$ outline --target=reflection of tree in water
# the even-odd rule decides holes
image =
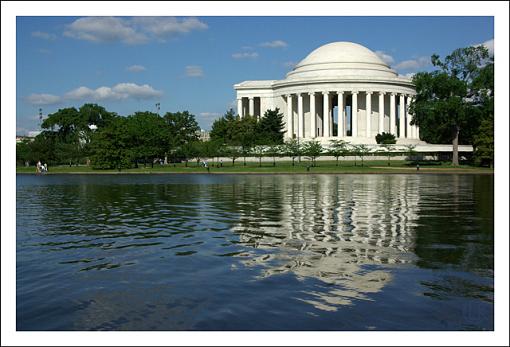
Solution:
[[[363,177],[318,175],[312,176],[274,177],[272,189],[264,189],[263,195],[251,194],[242,196],[243,206],[240,210],[240,222],[232,229],[240,236],[240,244],[254,249],[244,254],[243,263],[247,266],[260,266],[264,268],[260,276],[266,277],[281,273],[292,272],[299,279],[314,278],[319,280],[325,285],[320,290],[309,292],[311,299],[306,301],[323,310],[335,310],[338,305],[350,304],[354,299],[370,299],[366,294],[378,292],[391,280],[391,273],[383,268],[412,261],[414,257],[409,252],[414,246],[414,224],[417,218],[418,198],[417,180],[407,176],[388,176],[383,179],[367,175]]]
[[[437,280],[420,282],[425,288],[424,295],[439,299],[445,299],[462,297],[480,299],[487,302],[493,302],[494,236],[494,224],[493,176],[478,175],[468,176],[451,175],[446,177],[436,176],[436,181],[429,180],[430,188],[427,194],[422,194],[420,201],[420,216],[418,225],[416,229],[416,243],[415,252],[419,259],[417,266],[428,269],[443,269],[443,275]]]

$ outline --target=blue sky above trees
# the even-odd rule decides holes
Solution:
[[[44,115],[65,107],[78,107],[87,102],[94,102],[123,115],[145,110],[156,111],[155,103],[161,103],[161,113],[187,110],[196,115],[200,126],[206,129],[229,108],[236,108],[233,84],[246,80],[267,79],[282,79],[289,70],[315,48],[332,41],[350,41],[362,44],[374,51],[394,69],[403,75],[431,70],[430,57],[434,52],[444,57],[456,48],[483,43],[493,51],[494,22],[492,17],[17,17],[16,45],[17,81],[16,120],[17,134],[24,134],[39,127],[38,111],[41,107]]]

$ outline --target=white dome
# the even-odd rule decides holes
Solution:
[[[287,79],[309,79],[326,77],[333,78],[352,76],[379,77],[396,77],[397,73],[394,71],[373,52],[369,49],[361,45],[350,42],[334,42],[322,46],[316,49],[300,62],[295,67],[292,71],[287,74]]]

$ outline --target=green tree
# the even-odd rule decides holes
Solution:
[[[483,66],[487,64],[489,57],[488,50],[481,46],[456,49],[442,61],[438,55],[433,55],[431,59],[433,65],[440,69],[432,72],[423,72],[416,74],[413,78],[417,94],[415,100],[411,103],[410,112],[413,116],[411,123],[420,126],[420,135],[425,141],[433,143],[438,140],[450,140],[453,145],[453,154],[452,165],[458,165],[458,149],[459,139],[462,132],[469,134],[473,132],[469,129],[476,129],[480,123],[474,110],[479,102],[478,97],[479,91],[473,82],[479,79]],[[473,140],[467,137],[467,141]]]
[[[114,168],[120,170],[131,167],[134,156],[132,148],[132,140],[128,123],[128,119],[123,117],[118,117],[107,125],[100,131],[94,133],[92,137],[91,146],[91,158],[93,167],[100,169],[109,169]]]
[[[266,151],[266,150],[265,146],[261,145],[257,145],[252,148],[252,152],[259,160],[259,167],[261,167],[262,166],[261,161],[262,157],[265,155]]]
[[[238,130],[237,134],[235,138],[235,143],[241,146],[241,151],[243,158],[243,165],[246,166],[246,156],[250,154],[252,147],[256,144],[257,140],[257,121],[255,117],[248,116],[244,116],[238,120]]]
[[[417,152],[416,149],[415,151],[416,145],[410,144],[409,145],[405,145],[405,147],[407,150],[406,152],[409,159],[410,160],[412,161],[414,156],[418,153]]]
[[[167,112],[163,117],[167,125],[167,130],[169,134],[170,142],[172,147],[178,147],[191,142],[197,141],[199,137],[200,127],[199,127],[194,115],[186,111],[181,112],[177,112],[175,113]]]
[[[388,160],[388,166],[391,166],[391,162],[390,161],[394,151],[394,144],[386,143],[385,143],[381,145],[382,150],[379,151],[387,156]]]
[[[338,161],[340,156],[345,157],[345,156],[348,152],[348,142],[347,142],[343,140],[331,140],[330,143],[329,150],[328,148],[328,153],[336,158],[336,166],[338,166]]]
[[[390,133],[382,132],[381,134],[377,134],[375,138],[378,145],[379,144],[394,144],[396,143],[396,139],[395,135]]]
[[[315,167],[316,165],[316,158],[321,156],[322,153],[324,149],[319,141],[315,140],[311,140],[306,142],[303,146],[303,150],[302,151],[305,156],[312,162],[312,166]]]
[[[475,162],[478,166],[488,162],[489,167],[493,167],[494,159],[494,123],[492,115],[488,118],[483,120],[480,126],[476,135],[475,135],[473,144],[474,148],[474,154]]]
[[[359,145],[353,145],[355,155],[359,156],[361,159],[361,165],[363,168],[364,164],[364,157],[371,153],[371,149],[367,145],[361,144],[357,144]]]
[[[16,161],[18,165],[21,164],[26,164],[26,163],[30,164],[30,163],[35,161],[32,157],[32,153],[30,145],[31,141],[30,139],[24,139],[20,142],[16,144]]]
[[[222,148],[222,152],[224,155],[232,160],[232,166],[235,166],[235,160],[239,158],[243,153],[240,147],[238,146],[233,146],[223,145]]]
[[[273,158],[273,166],[276,166],[276,157],[277,157],[281,156],[282,150],[281,145],[275,144],[271,144],[267,146],[266,153],[269,156]]]
[[[238,124],[239,116],[237,118],[232,108],[226,112],[224,116],[214,121],[212,127],[210,134],[210,139],[214,141],[218,141],[222,143],[229,144],[236,144],[236,141],[238,141]]]
[[[295,164],[295,158],[301,155],[302,151],[302,144],[301,144],[297,141],[298,140],[293,138],[286,141],[284,145],[284,152],[286,156],[291,157],[292,161],[292,166],[296,165]]]
[[[278,107],[274,110],[267,110],[262,117],[258,123],[257,130],[257,134],[259,135],[258,144],[283,144],[284,125],[283,118],[283,113],[280,113]]]
[[[168,148],[169,138],[170,135],[164,119],[158,115],[158,114],[146,111],[147,112],[138,112],[126,118],[129,131],[131,149],[135,157],[136,162],[140,159],[142,159],[145,167],[149,159],[153,168],[154,158],[163,158]],[[177,148],[181,148],[186,142],[185,142],[178,145]],[[170,140],[175,144],[174,140]]]

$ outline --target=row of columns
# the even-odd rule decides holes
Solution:
[[[366,125],[365,134],[358,134],[358,91],[351,92],[352,98],[352,102],[351,137],[371,137],[372,126],[371,122],[372,110],[372,106],[371,102],[373,92],[369,91],[365,92],[366,102]],[[399,138],[419,139],[419,128],[415,125],[410,124],[411,118],[404,116],[409,107],[412,98],[409,94],[407,98],[407,103],[405,103],[405,94],[399,94],[399,125],[400,131]],[[330,91],[319,92],[323,94],[323,124],[324,128],[323,137],[332,137],[332,118],[330,115]],[[341,138],[344,133],[345,121],[344,113],[343,91],[338,91],[338,116],[337,133]],[[305,138],[304,123],[303,100],[303,93],[297,93],[298,101],[298,108],[297,112],[298,120],[298,127],[297,131],[298,137]],[[389,133],[397,135],[396,120],[396,97],[397,93],[390,93],[390,124]],[[293,94],[287,94],[287,130],[288,134],[294,134],[293,103]],[[312,138],[316,138],[316,121],[315,96],[316,92],[308,93],[310,99],[311,129],[315,129],[311,133]],[[379,95],[379,103],[378,134],[384,131],[384,98],[385,92],[377,92]]]
[[[249,103],[248,115],[254,115],[255,113],[255,106],[254,97],[248,97]],[[242,98],[237,98],[237,105],[238,113],[241,117],[242,116],[244,115],[243,112]]]

